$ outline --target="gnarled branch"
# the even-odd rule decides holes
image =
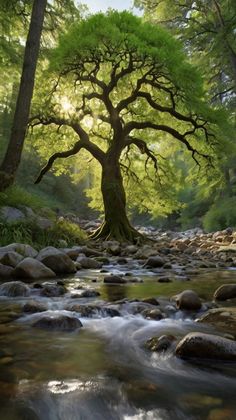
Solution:
[[[77,154],[84,146],[83,142],[80,141],[76,142],[72,149],[66,150],[68,151],[58,152],[56,153],[51,156],[48,161],[46,165],[41,170],[39,175],[34,183],[36,184],[40,183],[40,182],[45,174],[51,169],[56,159],[61,158],[66,158],[73,155]]]

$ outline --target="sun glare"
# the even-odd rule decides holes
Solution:
[[[61,100],[61,106],[63,111],[68,112],[72,110],[73,109],[73,105],[69,102],[68,98],[64,97]]]

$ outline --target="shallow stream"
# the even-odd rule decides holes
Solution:
[[[127,268],[123,266],[107,266],[107,273],[100,273],[95,270],[80,270],[75,277],[63,279],[70,291],[64,296],[53,298],[39,296],[39,289],[33,289],[30,297],[19,298],[0,297],[0,420],[131,420],[166,420],[191,419],[224,420],[236,418],[236,364],[210,363],[192,363],[180,360],[170,351],[160,353],[150,352],[144,348],[145,341],[154,336],[170,334],[180,338],[192,331],[215,332],[212,328],[195,322],[191,313],[173,310],[174,304],[167,299],[183,289],[195,289],[204,302],[211,301],[213,293],[220,284],[236,281],[236,271],[232,270],[219,271],[202,269],[188,281],[179,279],[169,283],[157,283],[157,274],[134,266],[128,271],[143,282],[118,285],[107,285],[103,283],[104,274],[113,273],[118,274],[127,272]],[[121,316],[109,317],[99,312],[88,319],[75,312],[72,313],[81,320],[84,327],[73,332],[57,332],[38,329],[31,326],[34,321],[45,315],[45,312],[33,314],[22,314],[22,307],[28,301],[33,299],[45,303],[48,309],[46,313],[52,317],[58,314],[72,314],[64,308],[71,302],[80,304],[122,301],[126,298],[130,300],[119,305]],[[146,297],[158,297],[169,306],[169,316],[159,321],[146,319],[134,311],[135,299],[142,299]],[[79,291],[78,287],[97,289],[101,295],[94,298],[73,298]]]

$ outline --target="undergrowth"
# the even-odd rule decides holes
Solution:
[[[35,222],[34,220],[19,221],[12,223],[8,223],[0,222],[0,245],[4,246],[14,242],[23,243],[31,245],[37,249],[40,249],[47,246],[62,247],[62,240],[65,241],[64,246],[71,246],[84,243],[86,239],[86,234],[78,225],[66,220],[57,221],[51,228],[45,229],[40,228]]]

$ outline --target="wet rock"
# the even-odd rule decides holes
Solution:
[[[71,305],[68,305],[66,309],[70,311],[72,311],[80,313],[82,317],[92,317],[98,315],[113,317],[120,316],[120,314],[118,310],[114,308],[108,307],[102,307],[94,305],[86,305],[75,304]]]
[[[9,266],[5,265],[4,265],[0,263],[0,279],[4,279],[3,280],[10,278],[12,276],[13,268]]]
[[[176,301],[176,305],[178,309],[183,310],[198,310],[201,308],[202,304],[200,299],[196,292],[192,290],[186,290],[173,297],[173,299]]]
[[[162,267],[165,263],[165,262],[162,257],[156,256],[152,256],[151,258],[150,256],[144,265],[147,268],[157,268]]]
[[[145,343],[145,348],[146,348],[151,351],[154,351],[159,352],[168,350],[173,344],[174,340],[175,342],[175,337],[171,335],[163,335],[160,337],[153,337],[150,339]]]
[[[100,296],[100,294],[97,290],[93,289],[86,289],[88,290],[84,290],[81,294],[80,297],[87,298],[91,298],[95,297]]]
[[[232,307],[225,307],[221,308],[217,308],[211,309],[206,313],[199,318],[198,322],[209,324],[211,325],[220,331],[236,336],[236,308]]]
[[[201,333],[189,333],[180,341],[176,348],[175,353],[178,357],[185,359],[191,358],[200,359],[209,359],[227,361],[236,361],[236,342],[232,340],[218,336],[209,334]]]
[[[22,261],[24,257],[18,253],[13,251],[9,251],[9,252],[0,253],[0,263],[15,268],[20,261]]]
[[[28,302],[23,306],[23,312],[28,313],[34,313],[43,312],[47,310],[47,308],[43,303],[32,300]]]
[[[67,291],[65,287],[61,285],[55,284],[48,284],[44,286],[43,287],[40,293],[42,296],[51,297],[58,297],[64,295],[66,292]]]
[[[103,310],[102,311],[104,314],[109,316],[112,317],[120,316],[120,312],[117,309],[113,308],[109,308],[105,307],[101,309]]]
[[[40,251],[37,257],[37,260],[41,262],[57,274],[65,274],[74,273],[77,271],[74,263],[68,255],[61,251],[53,247],[46,247]]]
[[[35,259],[29,257],[27,258],[26,258],[17,265],[12,274],[13,276],[26,279],[52,278],[56,276],[56,275],[51,269],[47,267],[41,262]]]
[[[74,317],[72,317],[64,315],[61,315],[57,317],[44,316],[32,324],[33,327],[51,330],[64,331],[72,331],[74,330],[82,327],[82,324],[80,320]]]
[[[89,269],[97,269],[101,268],[103,264],[91,258],[87,257],[78,257],[76,262],[80,264],[82,268]]]
[[[156,309],[146,309],[140,313],[147,319],[158,320],[159,320],[163,319],[163,315],[160,309],[154,308]]]
[[[30,292],[30,288],[27,285],[20,281],[11,281],[13,282],[2,283],[4,284],[0,285],[0,295],[11,297],[28,296],[29,296]]]
[[[102,257],[103,255],[103,253],[102,252],[92,248],[90,248],[86,246],[82,246],[81,248],[81,252],[87,257]]]
[[[215,291],[214,296],[215,300],[222,301],[224,301],[230,299],[236,298],[236,284],[225,284],[221,286]]]
[[[159,303],[156,298],[152,297],[150,297],[142,299],[142,302],[157,306],[158,304],[159,306]]]
[[[123,265],[128,263],[128,260],[127,259],[123,257],[119,257],[117,260],[117,264],[119,264]]]
[[[111,284],[123,284],[127,283],[127,280],[124,278],[117,275],[111,275],[104,278],[104,283]]]

